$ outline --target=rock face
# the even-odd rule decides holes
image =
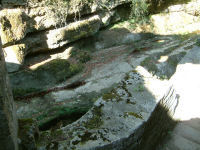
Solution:
[[[199,30],[199,13],[200,15],[199,10],[200,5],[199,1],[193,0],[195,1],[191,1],[186,4],[179,4],[170,6],[166,8],[160,13],[153,15],[152,15],[151,19],[153,23],[155,26],[155,31],[160,34],[182,34],[194,32]],[[176,22],[173,21],[176,20]]]
[[[96,1],[90,2],[85,1],[81,4],[80,1],[70,1],[66,8],[62,8],[58,10],[54,10],[51,6],[48,7],[44,4],[39,2],[37,3],[31,2],[39,5],[31,5],[27,2],[11,1],[2,1],[2,5],[6,8],[1,11],[0,15],[1,33],[2,43],[6,51],[13,51],[11,52],[7,52],[6,60],[9,62],[15,63],[18,65],[15,67],[8,67],[8,72],[17,71],[20,65],[23,64],[24,59],[27,54],[37,52],[46,51],[62,47],[62,46],[72,42],[92,35],[98,32],[100,28],[107,26],[111,23],[118,21],[125,15],[120,13],[122,9],[121,6],[126,4],[130,2],[130,0],[115,0],[111,1]],[[63,14],[57,14],[64,17],[60,17],[53,15],[53,11],[56,11]],[[7,6],[15,8],[7,9]],[[14,59],[9,59],[14,56]],[[26,5],[30,5],[30,6],[26,7]],[[127,14],[124,16],[128,16],[128,12]],[[58,4],[54,4],[55,6]]]
[[[162,35],[136,32],[126,27],[131,25],[131,21],[126,21],[110,28],[107,30],[99,30],[106,27],[113,22],[119,21],[122,17],[128,15],[123,11],[129,8],[129,1],[122,0],[102,1],[88,1],[83,4],[78,0],[73,5],[73,1],[69,1],[71,7],[68,10],[68,17],[64,12],[65,19],[57,18],[49,14],[47,10],[52,10],[39,3],[30,5],[28,11],[26,8],[27,2],[20,4],[14,1],[5,0],[1,2],[6,9],[2,10],[1,19],[2,27],[1,32],[4,39],[4,52],[6,56],[7,65],[10,70],[9,78],[10,77],[14,95],[17,105],[17,114],[20,119],[19,124],[19,146],[23,149],[37,149],[42,150],[57,149],[62,150],[66,149],[73,150],[130,150],[134,149],[139,150],[144,150],[155,149],[155,146],[165,133],[176,123],[173,119],[179,97],[168,81],[175,72],[177,65],[181,60],[196,44],[196,35],[190,34],[186,36],[180,35],[172,35],[177,33],[175,28],[181,28],[181,32],[187,31],[184,25],[189,26],[193,23],[197,23],[198,19],[193,11],[179,11],[179,8],[168,8],[169,14],[162,13],[151,16],[157,25],[157,19],[166,20],[164,25],[168,26],[162,31],[160,27],[155,25],[157,33],[166,33],[171,35]],[[179,15],[179,24],[172,24],[170,18],[175,15]],[[38,129],[35,121],[36,119],[39,125],[40,134],[38,134]],[[19,30],[15,32],[18,24],[21,24]],[[20,71],[15,72],[24,63]],[[11,14],[17,19],[15,23],[14,19]]]
[[[109,37],[103,35],[109,34],[114,35],[114,31],[104,31],[100,32],[97,38],[104,37],[100,51],[93,52],[95,58],[86,64],[89,67],[94,66],[87,75],[87,70],[78,76],[79,79],[84,79],[85,83],[80,86],[75,86],[72,88],[49,92],[48,94],[17,101],[18,107],[18,114],[20,118],[32,117],[38,120],[40,127],[42,131],[39,140],[35,140],[39,149],[47,149],[50,147],[62,149],[76,149],[80,150],[97,149],[109,150],[111,149],[118,150],[138,148],[138,150],[148,149],[150,147],[154,147],[159,140],[162,132],[167,131],[170,125],[174,125],[172,118],[177,101],[175,94],[170,102],[170,98],[165,98],[159,102],[168,87],[168,82],[164,79],[169,79],[175,71],[178,63],[193,46],[195,44],[194,39],[183,41],[175,36],[170,35],[168,36],[139,35],[129,32],[128,34],[126,30],[120,33],[125,32],[123,37],[132,36],[136,40],[134,45],[128,46],[122,44],[121,46],[113,46],[111,42],[111,47],[107,48],[109,42],[105,39]],[[58,87],[67,84],[62,82]],[[12,75],[19,78],[17,73]],[[171,95],[173,90],[166,95]],[[165,126],[162,125],[165,121]]]
[[[0,128],[0,145],[1,145],[0,149],[3,150],[18,150],[17,136],[18,128],[17,122],[16,111],[12,94],[9,84],[9,82],[4,58],[3,53],[1,46],[1,41],[0,44],[0,70],[1,68],[0,75],[0,123],[1,121]]]

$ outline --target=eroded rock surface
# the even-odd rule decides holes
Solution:
[[[142,138],[143,130],[143,126],[149,118],[160,100],[168,88],[169,84],[166,79],[169,79],[175,71],[178,63],[191,48],[196,44],[195,37],[190,38],[184,41],[176,36],[156,36],[145,34],[140,36],[141,40],[136,42],[131,45],[124,45],[103,49],[94,53],[95,58],[86,63],[86,70],[82,73],[67,81],[72,83],[78,79],[84,79],[85,84],[71,89],[64,89],[60,91],[53,91],[41,97],[36,97],[18,101],[18,114],[20,118],[29,117],[35,117],[38,121],[42,130],[47,130],[41,133],[41,138],[39,141],[40,148],[48,148],[49,146],[62,148],[77,149],[122,149],[125,147],[137,147],[137,140]],[[46,129],[48,129],[53,127],[57,128],[54,132]],[[58,87],[64,86],[67,83],[61,83]],[[76,116],[77,121],[73,120],[72,116]],[[79,109],[80,114],[77,113]]]
[[[32,53],[56,49],[61,47],[67,44],[75,41],[92,35],[98,32],[102,28],[107,26],[112,23],[128,17],[128,13],[124,13],[123,10],[124,9],[130,10],[130,6],[126,5],[131,1],[127,0],[114,1],[108,1],[110,2],[102,1],[95,1],[91,2],[71,1],[64,3],[55,4],[55,9],[50,3],[48,8],[44,2],[38,3],[29,1],[24,1],[24,3],[20,3],[17,1],[3,1],[2,4],[5,9],[1,10],[0,16],[1,30],[1,34],[2,42],[6,52],[7,50],[6,60],[8,60],[8,71],[10,72],[17,71],[24,61],[25,56],[30,53]],[[13,68],[9,63],[17,64]],[[12,7],[7,9],[7,6]],[[33,4],[39,4],[38,6]],[[56,11],[58,13],[52,13]],[[28,4],[31,2],[32,4]],[[58,8],[56,7],[58,4]]]
[[[141,150],[145,150],[150,148],[155,148],[156,143],[160,138],[162,132],[167,132],[171,123],[174,124],[173,117],[176,106],[178,97],[171,87],[166,97],[162,98],[171,84],[168,80],[173,76],[181,60],[195,48],[198,49],[198,16],[192,12],[178,7],[168,7],[168,13],[161,13],[152,16],[156,33],[139,33],[130,28],[133,24],[128,21],[99,32],[99,30],[106,27],[111,23],[118,21],[124,14],[122,10],[126,8],[124,4],[130,2],[121,0],[120,2],[110,1],[97,6],[88,4],[77,6],[80,10],[80,20],[73,22],[70,17],[76,16],[76,9],[71,9],[69,20],[70,24],[66,25],[61,23],[52,16],[47,19],[45,10],[38,6],[32,6],[28,12],[24,8],[19,10],[12,8],[18,13],[16,18],[23,23],[17,36],[14,31],[16,23],[8,28],[2,28],[5,36],[4,51],[10,70],[10,75],[14,95],[17,105],[17,114],[20,119],[33,118],[38,122],[40,133],[39,137],[34,135],[36,128],[33,121],[25,132],[31,131],[30,142],[33,148],[44,149],[71,149],[86,150],[90,149],[101,150],[112,149],[116,150],[131,149],[135,148]],[[2,18],[5,25],[11,23],[13,18],[5,13]],[[171,17],[179,15],[178,24],[172,24]],[[167,20],[164,25],[167,28],[161,29],[161,25],[159,20]],[[184,33],[188,31],[191,26],[193,29],[190,34],[178,35],[176,33]],[[27,147],[29,140],[23,138],[21,144]],[[35,21],[29,26],[27,18]],[[25,17],[25,20],[21,14],[22,10]],[[159,128],[164,121],[165,125]],[[183,6],[189,8],[189,4]],[[8,35],[12,35],[11,41]],[[84,10],[88,7],[88,12]],[[101,11],[105,9],[110,11]],[[173,30],[177,28],[181,30]],[[61,26],[56,26],[60,23]]]

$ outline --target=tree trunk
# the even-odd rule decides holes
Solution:
[[[16,111],[15,107],[12,93],[9,85],[9,81],[6,67],[5,62],[4,55],[3,53],[1,39],[0,40],[0,150],[18,150],[17,137],[18,126],[17,123]]]

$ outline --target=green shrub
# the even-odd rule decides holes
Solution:
[[[91,57],[89,53],[87,52],[82,52],[79,57],[79,61],[82,63],[86,63],[86,62],[90,61]]]
[[[137,23],[141,24],[146,23],[148,14],[148,6],[149,6],[146,1],[147,0],[132,0],[131,7],[132,10],[131,11],[130,18],[134,19],[136,23]]]

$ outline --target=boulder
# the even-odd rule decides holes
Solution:
[[[27,34],[27,33],[31,33],[37,31],[46,30],[52,27],[59,26],[64,26],[62,25],[66,23],[66,20],[70,20],[74,19],[76,20],[82,16],[87,14],[88,15],[97,11],[104,10],[102,9],[110,10],[122,4],[130,2],[130,0],[122,0],[118,1],[114,0],[115,1],[103,2],[104,1],[99,2],[95,2],[91,3],[87,2],[82,3],[78,2],[70,1],[68,5],[66,3],[66,8],[62,6],[57,6],[55,3],[55,9],[54,7],[50,5],[47,8],[46,5],[39,6],[32,8],[30,8],[30,10],[26,8],[22,8],[6,9],[2,10],[0,14],[0,23],[2,26],[1,32],[2,40],[3,45],[12,42],[12,43],[20,40],[24,38]],[[22,5],[22,0],[20,2],[16,1],[8,1],[4,0],[1,4],[18,5],[18,4]],[[54,12],[57,11],[57,13]]]
[[[199,21],[199,17],[191,15],[182,11],[181,12],[159,13],[161,14],[152,15],[151,17],[152,23],[153,23],[155,28],[154,28],[156,33],[165,35],[168,34],[179,34],[190,33],[199,30],[199,25],[200,25]],[[176,21],[176,22],[174,21],[175,19]]]
[[[52,30],[38,34],[32,36],[23,40],[22,39],[22,43],[26,45],[28,48],[27,54],[28,53],[32,53],[44,50],[53,49],[58,48],[64,46],[64,45],[77,40],[81,38],[87,37],[94,34],[98,31],[100,27],[101,21],[98,15],[94,15],[96,16],[90,17],[90,18],[75,22],[70,24],[65,27],[57,29]]]
[[[96,15],[87,19],[72,23],[65,27],[37,34],[23,40],[22,40],[21,44],[18,44],[6,47],[4,49],[6,56],[6,60],[9,73],[10,72],[17,71],[19,68],[21,64],[23,64],[25,56],[30,53],[33,53],[41,51],[45,51],[58,48],[64,46],[64,45],[77,40],[83,38],[90,36],[94,34],[99,30],[101,23],[100,17]]]
[[[38,3],[35,1],[31,1],[31,3],[26,1],[15,1],[3,0],[2,5],[5,9],[2,10],[0,14],[1,34],[2,41],[4,49],[7,54],[6,58],[8,70],[10,72],[17,71],[22,63],[23,64],[25,56],[30,53],[44,51],[59,48],[69,43],[92,35],[99,31],[99,29],[108,26],[109,24],[120,20],[122,16],[120,15],[122,8],[117,9],[123,5],[130,3],[130,0],[113,0],[108,2],[106,1],[92,1],[94,2],[87,1],[83,2],[79,1],[69,1],[69,3],[60,2],[53,5],[49,3],[48,6],[44,2]],[[7,5],[9,7],[14,7],[11,9],[6,9]],[[68,26],[66,22],[70,22]],[[17,7],[23,5],[23,7]]]
[[[17,44],[19,45],[14,45],[4,48],[5,58],[6,64],[8,71],[9,72],[13,72],[19,69],[20,65],[23,63],[24,59],[24,57],[26,53],[27,48],[25,44]]]
[[[1,11],[0,21],[1,27],[1,33],[2,43],[3,45],[8,43],[12,43],[19,40],[24,38],[29,29],[27,28],[32,28],[31,22],[28,23],[26,20],[28,19],[24,12],[22,10],[18,9],[13,9],[15,10],[5,10]]]

